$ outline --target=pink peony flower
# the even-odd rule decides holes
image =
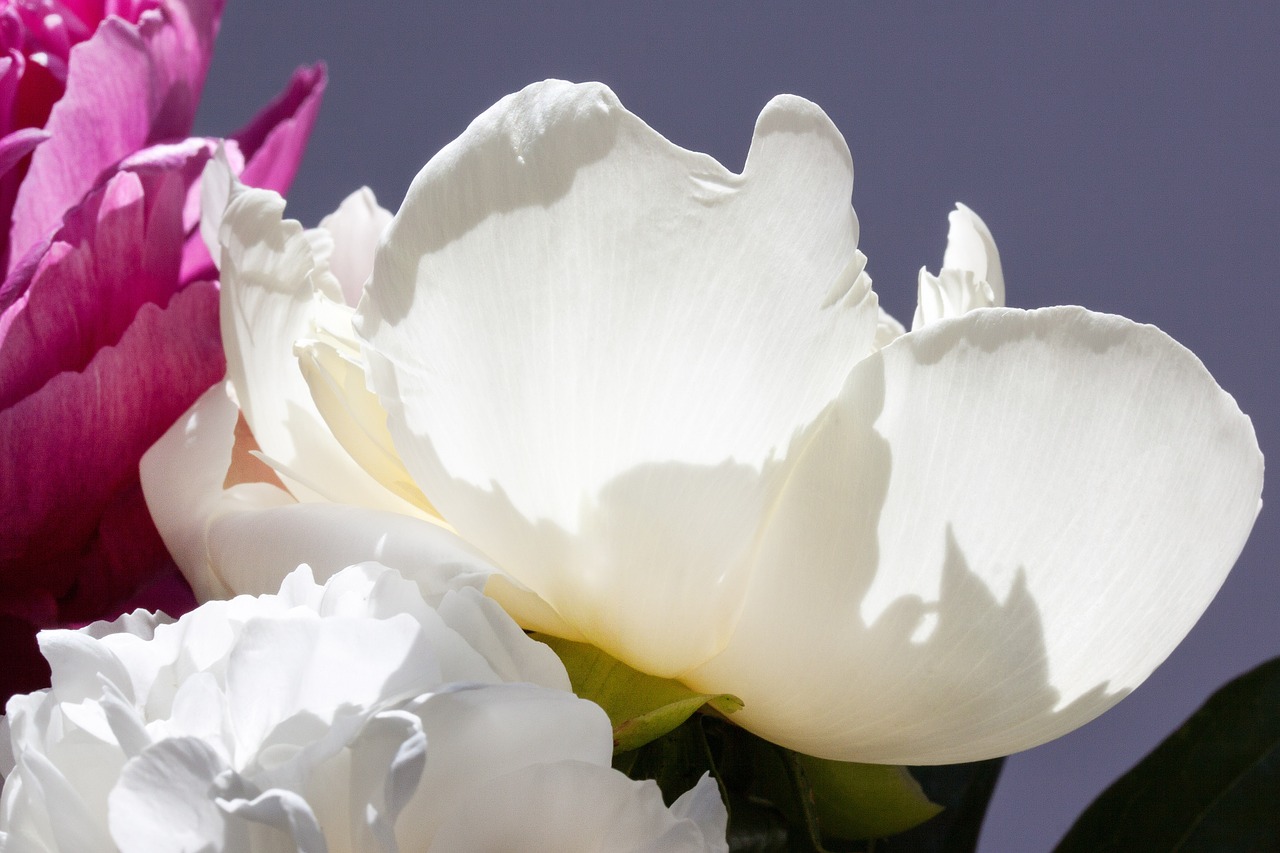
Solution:
[[[34,651],[34,628],[106,618],[135,605],[181,612],[195,603],[174,570],[143,503],[136,470],[141,453],[226,370],[218,332],[216,272],[198,235],[198,179],[217,142],[189,136],[225,0],[0,0],[0,214],[6,224],[0,230],[0,626],[9,647]],[[325,86],[325,70],[320,66],[298,70],[286,90],[242,131],[226,141],[229,158],[246,183],[284,192],[296,171]],[[0,680],[0,701],[18,689],[39,688],[43,670],[17,663]]]

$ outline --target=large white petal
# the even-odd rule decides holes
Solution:
[[[717,652],[739,603],[753,537],[772,495],[760,468],[837,393],[848,368],[872,348],[879,313],[856,250],[857,222],[849,202],[853,173],[844,141],[820,108],[797,97],[778,97],[762,111],[744,171],[735,175],[710,158],[678,148],[624,109],[607,87],[551,81],[529,87],[495,105],[423,168],[386,235],[357,324],[397,448],[424,493],[461,534],[546,600],[583,635],[655,673],[679,673]]]
[[[1069,731],[1104,711],[1145,679],[1187,633],[1216,593],[1245,542],[1260,504],[1262,461],[1251,424],[1195,357],[1156,328],[1072,307],[1029,312],[989,308],[901,337],[856,367],[838,402],[812,429],[761,546],[761,561],[735,636],[725,653],[686,681],[698,690],[734,692],[746,702],[734,720],[771,740],[815,755],[848,760],[914,764],[968,761],[1025,749]]]

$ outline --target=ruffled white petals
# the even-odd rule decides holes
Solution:
[[[592,853],[605,850],[633,853],[681,853],[699,851],[727,853],[722,805],[719,820],[708,821],[709,826],[677,814],[689,806],[688,801],[665,808],[657,784],[651,781],[637,782],[595,766],[563,762],[528,767],[488,782],[470,800],[463,802],[441,829],[431,849],[434,853],[463,853],[480,850],[562,851],[566,853]],[[720,798],[714,782],[705,776],[691,795]],[[495,810],[494,803],[510,803],[506,809]]]
[[[274,192],[243,187],[233,180],[218,232],[221,281],[221,324],[229,378],[245,418],[261,450],[297,499],[340,501],[414,515],[422,513],[382,488],[341,448],[317,410],[294,353],[295,341],[317,335],[316,314],[346,309],[341,292],[327,265],[334,251],[333,236],[322,229],[306,232],[297,221],[283,219],[284,200]],[[226,180],[226,164],[215,161],[207,170],[206,183],[220,193]]]
[[[416,791],[426,763],[427,743],[420,719],[414,714],[401,711],[391,711],[376,716],[364,729],[352,752],[352,800],[369,804],[363,821],[355,820],[353,847],[362,850],[398,853],[399,847],[395,838],[395,828],[398,817]]]
[[[241,756],[253,755],[302,714],[322,726],[330,726],[343,706],[371,707],[384,700],[402,700],[418,693],[423,685],[440,681],[440,666],[422,637],[418,621],[404,614],[385,619],[306,618],[302,617],[260,618],[246,625],[227,663],[226,686],[237,747],[237,764],[243,764]]]
[[[758,469],[834,396],[850,366],[872,349],[878,315],[856,246],[857,222],[848,201],[853,177],[847,147],[824,113],[802,98],[778,97],[761,114],[744,171],[736,176],[710,158],[677,148],[624,109],[607,87],[550,81],[502,100],[429,163],[416,179],[381,248],[358,322],[372,377],[405,465],[442,515],[467,539],[542,597],[574,628],[608,650],[626,648],[632,661],[656,673],[677,674],[718,652],[741,599],[752,534],[768,509],[772,487]]]
[[[292,791],[277,789],[271,789],[250,800],[244,798],[219,800],[219,804],[229,815],[276,830],[291,842],[287,848],[279,847],[281,853],[287,850],[299,853],[329,853],[322,827],[304,796]],[[268,846],[262,843],[253,847],[260,849]]]
[[[985,224],[973,211],[959,203],[949,215],[948,241],[940,273],[936,277],[922,267],[918,279],[918,303],[911,329],[916,330],[938,320],[957,317],[977,308],[1003,307],[1005,300],[1004,280],[998,253],[993,239]]]
[[[686,680],[699,691],[734,691],[746,704],[734,720],[775,742],[828,758],[902,764],[962,762],[1014,752],[1051,739],[1092,719],[1141,682],[1184,637],[1219,588],[1248,535],[1259,506],[1263,465],[1250,422],[1193,355],[1155,328],[1073,307],[1028,312],[998,309],[969,314],[902,337],[855,368],[836,405],[812,429],[762,543],[760,563],[735,636],[725,653]]]
[[[707,843],[707,849],[711,851],[727,850],[727,845],[724,841],[727,831],[727,813],[724,808],[718,783],[710,775],[704,774],[693,788],[678,797],[671,806],[672,815],[678,820],[690,820],[698,827]]]
[[[335,212],[322,219],[319,227],[333,236],[334,249],[329,261],[330,270],[340,284],[345,303],[354,307],[359,300],[362,289],[372,272],[374,254],[381,235],[392,219],[392,214],[378,204],[373,192],[367,188],[362,188],[345,198]]]
[[[615,796],[576,803],[578,819],[602,823],[635,812],[658,828],[649,834],[666,839],[671,826],[693,825],[723,832],[725,817],[695,789],[669,812],[649,794],[617,790],[623,776],[610,768],[613,731],[602,709],[569,693],[565,669],[550,650],[528,638],[508,616],[476,590],[445,591],[429,603],[414,585],[381,565],[350,566],[319,587],[305,565],[287,578],[278,594],[208,603],[168,625],[130,619],[80,632],[60,632],[46,639],[56,687],[11,700],[1,733],[13,759],[0,806],[0,839],[8,850],[108,853],[382,853],[435,849],[436,830],[479,799],[496,814],[512,814],[534,795],[537,774],[501,789],[502,801],[484,789],[492,780],[547,764],[572,768],[565,790],[615,789]],[[599,815],[581,813],[582,806],[608,809]]]
[[[918,302],[912,325],[913,332],[939,320],[958,317],[974,309],[992,307],[996,304],[994,294],[989,284],[984,280],[978,279],[971,271],[944,268],[937,277],[921,267],[918,278]]]

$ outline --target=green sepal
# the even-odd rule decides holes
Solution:
[[[887,837],[910,829],[939,814],[944,807],[929,800],[918,782],[905,767],[832,761],[796,753],[795,757],[803,773],[812,797],[813,807],[824,835],[850,840]]]
[[[743,707],[740,699],[728,694],[704,694],[695,692],[677,681],[648,675],[626,665],[593,646],[535,633],[533,637],[552,648],[564,664],[576,695],[598,704],[605,710],[613,727],[614,754],[634,750],[674,730],[706,704],[722,714],[731,714]]]

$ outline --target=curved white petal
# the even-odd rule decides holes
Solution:
[[[495,569],[454,534],[436,524],[405,515],[336,504],[295,504],[226,512],[209,522],[207,543],[210,564],[235,594],[265,594],[279,587],[285,575],[303,563],[311,565],[320,583],[346,566],[370,560],[388,566],[428,590],[482,586]]]
[[[235,444],[235,430],[240,411],[232,398],[229,382],[212,386],[143,456],[138,470],[147,507],[167,548],[200,601],[228,598],[240,591],[228,585],[208,559],[208,529],[209,521],[228,509],[260,508],[294,503],[294,498],[282,489],[266,483],[245,483],[225,489]]]
[[[761,545],[761,560],[735,635],[725,653],[685,681],[702,692],[733,692],[746,702],[734,720],[768,739],[826,758],[902,764],[962,762],[1015,752],[1051,739],[1089,721],[1143,681],[1187,633],[1215,594],[1242,548],[1260,504],[1262,461],[1250,422],[1192,354],[1157,329],[1074,307],[1037,310],[986,309],[906,335],[856,367],[837,403],[813,428]]]
[[[494,106],[422,169],[386,236],[356,325],[401,458],[437,509],[463,535],[595,642],[656,673],[678,674],[718,651],[740,602],[747,560],[774,487],[759,473],[801,427],[835,396],[849,367],[872,349],[878,314],[856,245],[857,222],[849,202],[853,173],[844,141],[821,110],[801,98],[778,97],[762,111],[743,174],[671,144],[622,107],[607,87],[553,81],[529,87]]]
[[[296,221],[282,219],[285,201],[274,192],[243,187],[234,181],[218,234],[220,245],[221,299],[220,316],[229,377],[249,427],[262,450],[295,496],[304,501],[330,500],[422,516],[424,512],[387,491],[352,459],[336,440],[318,412],[293,350],[297,340],[316,337],[318,314],[345,308],[338,284],[327,269],[333,250],[331,235],[322,230],[307,232]],[[211,172],[211,183],[220,184],[217,172]]]
[[[223,816],[208,793],[224,766],[217,752],[202,740],[192,737],[177,737],[164,740],[152,746],[126,764],[108,799],[111,836],[121,853],[199,853],[224,850],[226,835]]]
[[[363,287],[372,272],[374,254],[381,235],[392,219],[392,214],[378,204],[374,193],[366,186],[346,197],[335,212],[321,219],[320,228],[332,234],[334,246],[329,262],[330,271],[338,281],[346,304],[353,307],[357,304]]]

